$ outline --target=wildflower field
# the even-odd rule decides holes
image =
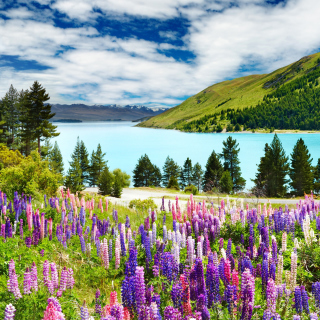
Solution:
[[[160,209],[127,208],[110,202],[107,198],[94,196],[78,196],[66,192],[55,198],[44,198],[42,203],[20,194],[7,195],[0,192],[1,221],[0,246],[0,317],[6,320],[17,319],[106,319],[111,320],[134,319],[175,319],[239,319],[243,320],[258,319],[318,319],[320,312],[320,255],[319,242],[320,228],[319,203],[310,196],[298,201],[294,208],[283,207],[273,208],[269,205],[254,207],[246,203],[224,200],[217,206],[207,202],[196,202],[191,195],[187,205],[180,205],[178,197],[175,201],[163,201]]]

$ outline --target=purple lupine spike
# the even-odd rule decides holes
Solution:
[[[301,291],[300,287],[296,287],[295,290],[294,294],[295,298],[295,304],[296,312],[300,314],[302,313],[302,309],[303,307],[302,302]]]
[[[15,315],[15,311],[16,311],[15,307],[10,303],[11,304],[6,305],[5,310],[4,320],[14,320]]]

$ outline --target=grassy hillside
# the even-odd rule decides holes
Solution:
[[[224,118],[226,117],[221,115],[221,111],[243,109],[249,107],[255,107],[266,95],[271,94],[277,89],[290,83],[294,80],[304,76],[319,66],[320,52],[306,57],[305,57],[294,63],[268,74],[258,75],[252,75],[222,82],[209,87],[197,94],[189,98],[181,104],[159,115],[139,124],[139,126],[146,127],[177,129],[188,131],[217,131],[217,125],[221,124],[223,129],[231,121]],[[205,118],[205,125],[201,128],[202,121],[194,126],[191,125],[194,121]],[[206,122],[211,117],[212,121]]]

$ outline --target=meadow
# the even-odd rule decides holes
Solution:
[[[311,196],[298,200],[295,207],[254,206],[241,200],[224,199],[217,205],[207,201],[196,202],[191,194],[187,205],[180,205],[179,198],[163,200],[161,207],[157,209],[152,200],[136,201],[125,207],[112,202],[104,197],[86,194],[79,196],[62,191],[59,197],[45,198],[41,202],[16,193],[12,195],[0,194],[1,217],[0,266],[0,315],[5,319],[172,319],[318,319],[320,304],[320,271],[319,238],[320,230],[319,203]]]

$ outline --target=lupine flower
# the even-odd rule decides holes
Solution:
[[[7,284],[8,290],[8,291],[13,293],[15,298],[17,299],[22,298],[19,287],[18,282],[17,276],[15,270],[15,263],[13,259],[11,259],[11,261],[9,263],[9,279]]]
[[[33,262],[31,269],[31,288],[32,288],[36,291],[38,291],[38,283],[37,268],[35,262]]]
[[[266,292],[267,308],[273,313],[275,313],[276,309],[276,299],[277,297],[275,284],[273,279],[269,279],[268,282]]]
[[[56,307],[52,301],[50,301],[45,311],[44,312],[44,316],[43,320],[64,320],[65,318],[62,312],[59,312]]]
[[[110,311],[110,315],[114,317],[117,320],[123,320],[124,318],[124,310],[122,305],[118,303],[117,303],[113,305],[112,306]]]
[[[101,306],[100,295],[100,291],[98,288],[95,295],[95,313],[100,314],[101,314]]]
[[[310,313],[308,299],[309,299],[308,296],[307,292],[305,291],[305,287],[303,286],[301,286],[301,295],[303,308],[309,315]]]
[[[312,294],[314,295],[315,299],[315,303],[318,308],[320,308],[320,282],[316,282],[312,284]]]
[[[315,313],[311,313],[310,316],[310,320],[318,320],[319,319],[317,314]]]
[[[302,313],[302,309],[303,307],[302,302],[301,291],[300,287],[296,287],[295,290],[295,304],[296,312],[300,314]]]
[[[144,268],[139,266],[136,268],[135,279],[135,296],[137,311],[139,314],[140,310],[145,303],[146,302],[145,291],[144,272]]]
[[[4,320],[14,320],[15,314],[16,309],[15,308],[12,304],[8,304],[7,306],[6,304],[5,311]]]
[[[67,278],[67,289],[72,289],[74,285],[74,281],[75,283],[73,276],[73,272],[72,268],[70,268],[68,269]]]
[[[54,289],[58,289],[59,285],[58,278],[58,273],[56,268],[56,264],[53,262],[54,263],[50,263],[51,273],[51,277]]]
[[[29,269],[30,268],[26,268],[26,272],[24,274],[23,289],[24,287],[24,294],[30,294],[31,292],[31,275]]]
[[[86,306],[85,300],[83,304],[81,307],[80,314],[81,320],[89,320],[89,315],[88,308]]]
[[[171,306],[167,306],[164,311],[164,320],[182,320],[182,316],[179,310],[178,310]]]

